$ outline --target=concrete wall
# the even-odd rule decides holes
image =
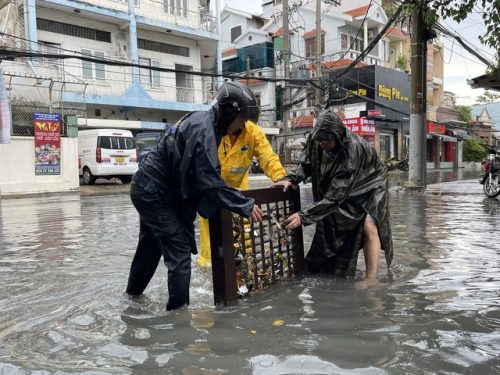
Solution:
[[[0,195],[5,196],[23,194],[34,194],[70,191],[79,189],[78,162],[78,138],[61,138],[61,175],[39,176],[35,175],[34,159],[35,159],[34,143],[34,137],[12,137],[12,143],[0,146]]]
[[[223,51],[229,48],[233,45],[231,41],[231,29],[237,26],[241,26],[241,30],[242,34],[246,33],[248,29],[248,23],[247,19],[244,15],[226,12],[226,17],[221,18],[222,25],[221,30],[221,47]]]
[[[480,162],[464,162],[463,161],[462,166],[465,170],[472,171],[480,171],[482,170],[482,166]]]

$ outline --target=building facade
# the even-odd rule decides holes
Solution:
[[[358,96],[355,101],[347,100],[336,106],[346,119],[363,119],[373,121],[376,130],[374,134],[364,134],[375,147],[384,160],[394,157],[405,158],[409,145],[409,102],[403,103],[405,115],[395,116],[391,110],[378,108],[372,101],[377,101],[389,107],[393,104],[399,105],[402,101],[384,91],[388,88],[395,88],[394,94],[409,101],[410,65],[410,38],[406,24],[396,24],[389,28],[381,39],[357,65],[358,70],[364,67],[371,80],[365,81],[359,77],[360,70],[339,80],[342,71],[356,59],[375,36],[381,32],[395,8],[391,1],[373,2],[366,0],[355,0],[347,2],[323,2],[321,12],[321,58],[322,74],[326,86],[331,88],[333,84],[340,85],[342,90],[356,88]],[[300,144],[304,137],[314,126],[316,114],[316,100],[313,86],[306,81],[316,76],[316,3],[296,4],[290,1],[289,20],[290,78],[300,80],[289,84],[293,106],[290,111],[288,147]],[[268,43],[265,48],[270,48],[270,42],[274,49],[274,75],[278,81],[274,84],[265,84],[256,80],[254,88],[259,91],[274,91],[275,103],[262,101],[263,108],[276,108],[274,124],[282,129],[282,107],[284,86],[279,79],[284,78],[282,0],[263,2],[263,12],[256,23],[253,15],[246,14],[246,27],[240,26],[241,22],[229,21],[230,17],[222,15],[223,27],[229,35],[240,35],[240,39],[236,38],[224,40],[226,50],[235,60],[240,49],[248,48],[251,39]],[[438,39],[428,44],[427,73],[427,120],[436,122],[438,109],[443,95],[443,47]],[[381,114],[378,118],[368,119],[368,112]],[[396,87],[392,83],[392,76],[398,77]],[[250,68],[245,71],[251,74],[264,74],[255,72]],[[264,31],[268,34],[260,34],[258,40],[255,33]],[[239,34],[239,30],[246,30],[247,36]],[[379,81],[382,86],[381,91],[375,83]],[[273,95],[261,95],[272,100]],[[268,72],[272,76],[271,65]],[[372,93],[363,99],[367,92]],[[239,68],[243,75],[245,69]],[[375,69],[380,66],[387,69]],[[224,59],[231,58],[226,54]],[[404,87],[401,91],[397,86]]]
[[[220,38],[215,15],[217,2],[210,3],[206,0],[173,0],[169,1],[147,0],[42,0],[24,0],[24,2],[9,2],[0,12],[0,23],[5,33],[2,37],[2,44],[8,48],[52,55],[45,58],[18,58],[2,61],[2,68],[10,100],[13,118],[12,145],[3,146],[0,163],[4,169],[5,159],[18,142],[25,143],[27,139],[17,137],[32,137],[31,117],[33,112],[60,112],[63,119],[63,138],[71,142],[71,137],[76,135],[75,128],[117,128],[128,129],[134,132],[165,129],[165,124],[175,122],[187,112],[207,109],[214,95],[215,79],[210,76],[193,75],[189,72],[216,72]],[[19,177],[12,176],[9,182],[2,179],[2,194],[14,193],[26,190],[40,192],[53,190],[59,178],[72,183],[60,185],[63,190],[78,189],[78,175],[68,165],[76,160],[71,159],[60,177],[52,176],[54,184],[30,175],[28,185]]]
[[[479,114],[474,117],[473,121],[471,121],[470,126],[472,133],[484,143],[496,147],[500,147],[500,130],[496,127],[494,122],[490,113],[486,107],[480,109]]]

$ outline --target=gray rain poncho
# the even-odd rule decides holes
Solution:
[[[368,213],[375,220],[388,268],[391,263],[393,254],[392,239],[389,218],[387,169],[376,153],[375,149],[359,137],[348,131],[339,116],[331,110],[326,110],[320,114],[314,131],[307,143],[302,160],[296,170],[288,174],[285,178],[297,184],[311,177],[314,200],[313,204],[299,212],[303,225],[309,225],[316,222],[316,229],[311,248],[306,258],[307,271],[317,273],[331,273],[342,276],[354,276],[359,251],[363,246],[363,226]],[[320,146],[319,140],[327,140],[335,138],[337,146],[327,154]]]

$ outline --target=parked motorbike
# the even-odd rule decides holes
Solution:
[[[257,160],[253,158],[250,168],[251,173],[258,174],[263,172]]]
[[[483,190],[486,196],[493,198],[497,197],[500,193],[500,151],[490,145],[482,144],[488,151],[488,156],[486,160],[482,163],[482,168],[485,173],[484,174],[479,181],[483,186]]]

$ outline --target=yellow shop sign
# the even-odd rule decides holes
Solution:
[[[355,95],[362,96],[367,96],[367,90],[363,88],[358,88],[354,90],[350,90],[350,92],[346,95],[349,97],[351,97]]]
[[[378,87],[378,96],[390,100],[398,100],[407,102],[409,100],[407,96],[402,96],[400,90],[394,87],[387,87],[383,84],[379,84]]]

